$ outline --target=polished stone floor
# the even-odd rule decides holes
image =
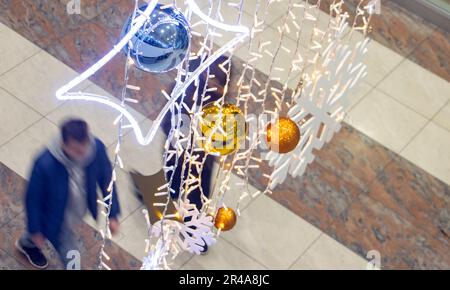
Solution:
[[[344,127],[325,148],[318,153],[318,158],[301,178],[290,179],[270,196],[262,196],[247,202],[235,230],[222,235],[219,242],[207,256],[192,257],[187,254],[175,262],[174,268],[191,269],[364,269],[367,263],[366,256],[371,249],[379,251],[382,259],[381,266],[386,269],[450,268],[450,89],[448,74],[448,39],[443,32],[405,13],[388,0],[386,15],[375,21],[373,37],[367,61],[369,74],[351,100],[352,106]],[[93,130],[113,151],[116,130],[112,123],[117,116],[99,106],[55,101],[55,90],[96,61],[117,41],[122,24],[130,10],[129,0],[85,1],[81,15],[66,15],[64,1],[0,0],[0,34],[3,41],[0,45],[0,119],[3,124],[0,129],[1,186],[0,191],[0,268],[20,268],[25,266],[11,244],[23,226],[23,213],[21,197],[33,155],[40,150],[57,131],[57,123],[68,115],[82,116],[89,121]],[[136,268],[143,254],[146,231],[140,202],[134,198],[127,172],[132,168],[144,174],[156,173],[161,167],[161,152],[159,146],[139,147],[131,134],[127,134],[123,150],[125,168],[119,175],[120,196],[124,209],[121,232],[114,240],[111,251],[115,268]],[[147,95],[135,95],[141,102],[133,108],[143,127],[147,129],[163,104],[160,89],[173,87],[173,75],[155,76],[135,71],[132,77]],[[121,89],[124,59],[120,57],[106,66],[104,71],[81,85],[79,89],[115,95]],[[93,229],[97,224],[88,218],[80,233],[85,246],[86,268],[93,268],[97,241]],[[264,33],[275,36],[283,10],[282,2],[279,9],[270,15]],[[269,169],[265,167],[250,176],[255,190],[264,184],[263,173]],[[240,189],[236,185],[230,192],[230,200],[237,197]],[[251,19],[252,11],[249,4],[243,19]],[[164,136],[160,133],[157,137],[157,144],[162,144]],[[245,58],[245,50],[239,50],[236,55]],[[424,61],[431,49],[432,57]],[[395,20],[398,26],[390,25]],[[261,74],[265,72],[261,63]]]

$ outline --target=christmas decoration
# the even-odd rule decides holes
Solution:
[[[297,147],[288,154],[282,154],[272,151],[267,154],[266,158],[274,168],[268,186],[271,190],[278,184],[283,182],[289,173],[294,178],[304,173],[306,166],[314,160],[314,149],[321,149],[326,142],[330,141],[332,137],[341,127],[340,123],[345,118],[346,96],[353,91],[360,78],[366,74],[366,66],[362,64],[362,60],[367,51],[368,39],[364,39],[352,47],[344,43],[344,37],[348,34],[350,29],[345,17],[337,17],[332,21],[333,41],[328,41],[326,48],[323,52],[322,60],[316,62],[316,69],[312,75],[307,75],[302,89],[294,93],[292,104],[287,116],[299,125],[302,137]]]
[[[234,105],[226,103],[227,104],[220,105],[213,103],[204,106],[202,110],[203,114],[200,124],[202,133],[204,138],[200,142],[202,146],[207,152],[214,153],[218,153],[223,156],[235,152],[238,148],[239,144],[245,136],[246,130],[246,126],[244,117],[240,109]]]
[[[300,132],[298,127],[296,123],[290,119],[284,117],[280,117],[275,123],[270,123],[267,127],[267,141],[271,149],[279,153],[287,153],[295,149],[298,144],[300,140]]]
[[[237,220],[237,217],[233,209],[221,207],[218,211],[215,218],[214,225],[216,228],[222,231],[228,231],[232,229],[235,225]]]
[[[177,248],[179,252],[183,250],[196,254],[200,254],[203,249],[205,244],[209,246],[216,242],[216,240],[212,231],[213,221],[212,217],[203,212],[199,212],[197,208],[187,200],[180,203],[175,202],[174,204],[179,215],[184,222],[182,222],[171,220],[162,220],[155,223],[152,227],[152,235],[157,238],[161,236],[162,231],[164,227],[170,228],[170,230],[173,234],[172,246]]]
[[[330,0],[329,22],[322,26],[319,20],[321,0],[304,0],[252,1],[253,21],[249,26],[241,25],[245,0],[225,1],[208,1],[208,7],[200,9],[195,0],[184,0],[185,8],[176,7],[175,3],[162,5],[156,0],[151,0],[139,9],[138,0],[130,0],[135,9],[130,8],[131,17],[126,21],[120,41],[103,58],[77,77],[56,91],[56,97],[61,100],[96,102],[118,112],[118,117],[114,124],[119,126],[119,139],[115,150],[113,176],[108,189],[112,192],[116,178],[116,166],[124,166],[120,154],[123,128],[131,128],[138,143],[143,146],[151,144],[166,114],[171,113],[171,128],[164,145],[164,164],[174,164],[164,166],[165,179],[161,185],[152,189],[155,198],[146,199],[152,203],[144,213],[148,229],[148,235],[142,269],[169,269],[172,261],[183,251],[199,254],[205,245],[212,246],[221,232],[233,227],[240,212],[240,205],[243,200],[270,193],[289,176],[295,177],[301,175],[313,160],[315,150],[319,150],[339,129],[346,112],[346,97],[367,72],[363,60],[367,50],[369,25],[377,0],[359,0],[353,15],[343,11],[344,0]],[[161,90],[161,94],[151,97],[168,99],[147,133],[143,133],[136,118],[126,104],[138,102],[126,96],[129,90],[141,90],[138,86],[128,83],[128,70],[135,68],[160,74],[172,69],[176,72],[172,92]],[[97,72],[122,51],[126,52],[124,87],[120,99],[81,92],[70,91]],[[212,196],[205,196],[200,187],[205,162],[201,155],[220,155],[220,168],[215,180]],[[266,189],[250,193],[249,176],[253,170],[259,170],[261,162],[266,162],[274,171],[263,175],[267,180]],[[273,9],[279,9],[284,2],[286,12],[279,18],[276,37],[265,33],[266,19]],[[233,173],[241,178],[238,185],[241,194],[232,210],[223,201],[231,188],[230,181]],[[101,231],[102,245],[99,255],[99,268],[109,269],[104,245],[110,234],[107,226]],[[174,168],[180,168],[182,178],[176,200],[171,199]],[[211,73],[211,65],[220,60],[219,68],[225,76],[219,88],[214,80],[219,76]],[[108,225],[112,194],[99,202],[106,209],[102,212]],[[202,206],[197,207],[189,202],[189,195],[196,190],[200,191]],[[235,17],[234,21],[223,21],[224,5],[233,10],[226,19]],[[239,59],[234,56],[237,46],[248,53]],[[183,115],[187,111],[191,122],[182,129]],[[211,92],[219,94],[219,100],[208,104]],[[187,88],[193,88],[190,103],[185,100]],[[232,60],[239,65],[237,78],[231,77],[231,70],[237,69]],[[264,75],[259,70],[261,64],[270,64]],[[191,70],[188,64],[194,60],[201,63]],[[280,117],[283,105],[287,107],[287,113]],[[287,39],[295,39],[295,45],[291,46]],[[217,39],[227,39],[217,46]],[[212,212],[217,212],[216,217],[208,216]],[[266,120],[277,120],[271,124]],[[250,114],[250,108],[257,109]]]
[[[183,14],[175,8],[171,7],[166,7],[162,9],[163,5],[157,4],[150,16],[148,21],[142,26],[124,49],[127,54],[129,45],[131,49],[131,56],[134,60],[135,65],[140,69],[148,72],[159,73],[172,70],[184,60],[188,54],[188,50],[190,42],[190,30],[189,25]],[[130,31],[131,24],[134,19],[133,14],[126,22],[122,32],[122,37]],[[148,5],[144,5],[140,7],[140,11],[145,11]]]

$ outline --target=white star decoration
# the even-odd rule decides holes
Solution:
[[[56,91],[56,96],[58,100],[73,100],[97,102],[105,105],[119,112],[122,117],[130,123],[127,126],[132,128],[138,142],[142,145],[147,145],[152,142],[163,119],[170,109],[184,92],[193,82],[197,80],[199,75],[221,56],[232,49],[250,35],[248,27],[237,25],[228,25],[213,19],[203,13],[194,0],[186,0],[189,9],[206,23],[214,27],[237,34],[236,36],[222,46],[207,58],[194,72],[184,73],[187,77],[185,81],[177,83],[169,97],[167,103],[153,122],[151,128],[148,133],[144,136],[135,117],[128,111],[126,107],[119,103],[114,99],[104,96],[80,92],[71,92],[69,91],[89,78],[115,57],[144,25],[158,3],[158,0],[151,0],[144,12],[137,11],[138,15],[134,20],[129,31],[112,50],[96,63],[77,77]],[[181,64],[178,70],[181,71]]]

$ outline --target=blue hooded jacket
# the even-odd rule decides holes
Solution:
[[[59,235],[64,218],[65,211],[69,195],[69,175],[64,165],[53,156],[47,148],[35,160],[25,195],[25,204],[27,216],[27,225],[29,234],[42,233],[55,247],[59,247]],[[100,140],[95,139],[96,147],[96,151],[92,161],[86,168],[85,172],[87,203],[88,208],[94,219],[97,219],[97,185],[99,186],[104,197],[108,195],[107,189],[111,180],[112,172],[112,167],[107,155],[105,146]],[[114,186],[110,218],[115,218],[119,215],[120,211],[116,188]]]

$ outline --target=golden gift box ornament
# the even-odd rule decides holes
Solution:
[[[267,127],[266,131],[267,135],[267,141],[269,145],[271,150],[280,153],[286,153],[290,152],[296,148],[300,140],[301,134],[298,125],[294,121],[289,118],[281,117],[274,122],[275,123],[270,123]]]
[[[236,214],[233,209],[229,208],[221,207],[218,211],[215,218],[214,225],[216,228],[221,230],[222,231],[227,231],[232,229],[235,225],[237,221],[237,217]]]
[[[209,103],[202,108],[202,118],[200,122],[200,129],[204,140],[200,141],[201,146],[206,151],[212,153],[218,153],[222,156],[230,154],[236,151],[239,147],[240,142],[245,138],[247,128],[244,116],[241,110],[236,106],[232,104],[226,103],[222,105],[214,103]]]

